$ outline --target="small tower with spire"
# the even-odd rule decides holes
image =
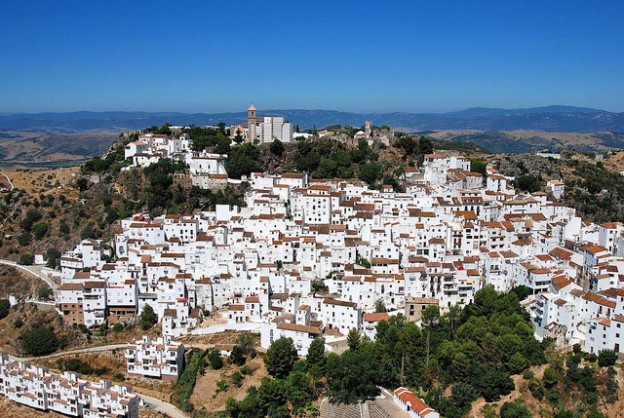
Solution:
[[[247,123],[248,131],[248,136],[247,138],[248,142],[253,142],[256,138],[256,110],[255,105],[251,104],[248,109]]]

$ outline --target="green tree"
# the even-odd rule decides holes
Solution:
[[[223,366],[223,360],[218,349],[211,349],[208,355],[208,360],[211,366],[214,370],[218,370],[222,368]]]
[[[89,239],[94,239],[98,238],[98,232],[95,228],[92,222],[88,222],[82,230],[80,234],[80,236],[82,240]]]
[[[521,399],[511,402],[505,402],[501,408],[500,415],[501,418],[532,418],[533,415]]]
[[[57,350],[58,346],[58,342],[55,332],[50,328],[41,326],[21,333],[19,339],[25,353],[35,356],[40,356],[50,354]]]
[[[487,402],[492,402],[498,400],[500,396],[509,394],[515,387],[514,383],[510,376],[502,371],[489,368],[478,367],[477,372],[473,377],[473,385],[478,388],[480,392]]]
[[[62,219],[59,226],[59,232],[62,234],[69,234],[70,232],[70,228],[67,223],[65,219]]]
[[[358,329],[354,328],[349,331],[349,332],[347,336],[347,344],[350,350],[355,350],[359,349],[361,341],[361,334]]]
[[[537,174],[526,174],[519,177],[515,180],[515,186],[521,190],[526,192],[533,193],[538,191],[542,189],[543,185],[543,181],[541,175]]]
[[[49,300],[52,295],[53,295],[53,290],[48,287],[42,286],[38,288],[37,294],[40,299],[45,300]]]
[[[378,364],[374,355],[374,346],[370,343],[365,343],[357,350],[348,350],[340,356],[330,352],[327,358],[328,395],[332,401],[344,403],[354,403],[361,400],[373,398],[379,394],[379,388],[377,384],[379,373]]]
[[[258,147],[250,143],[246,143],[234,146],[229,155],[228,161],[226,163],[226,170],[229,177],[239,179],[243,176],[249,176],[251,172],[262,171],[262,167],[260,163],[260,153]]]
[[[244,377],[242,373],[239,371],[235,371],[232,375],[232,384],[235,386],[240,388],[242,386]]]
[[[20,255],[19,264],[28,265],[32,265],[34,261],[34,258],[32,254],[25,253]]]
[[[474,172],[480,173],[485,176],[486,174],[487,162],[481,159],[470,159],[471,165],[471,171]]]
[[[615,365],[615,364],[617,360],[618,356],[616,352],[612,350],[603,350],[599,352],[598,359],[598,363],[600,367],[607,367]]]
[[[507,364],[507,366],[510,372],[516,374],[521,372],[531,364],[529,362],[523,354],[519,352],[515,352]]]
[[[279,379],[285,378],[289,374],[292,369],[293,365],[298,358],[297,351],[291,338],[280,338],[272,343],[264,356],[264,360],[268,373],[272,376]]]
[[[372,162],[363,165],[360,170],[359,177],[362,180],[371,185],[381,178],[383,168],[380,163]]]
[[[543,381],[543,383],[546,388],[551,388],[558,384],[560,380],[561,377],[559,373],[554,368],[550,367],[549,367],[544,370]]]
[[[378,313],[382,313],[387,312],[387,310],[383,299],[381,298],[380,298],[375,301],[375,312]]]
[[[140,318],[140,325],[143,330],[147,330],[149,329],[158,322],[158,318],[152,307],[149,305],[145,305],[141,313]]]
[[[89,180],[88,179],[84,177],[81,177],[76,180],[76,185],[80,191],[84,191],[88,188],[89,184]],[[101,169],[99,170],[92,170],[95,171],[102,171]]]
[[[429,362],[430,353],[431,337],[432,330],[436,327],[439,322],[440,318],[440,313],[438,305],[428,305],[425,309],[422,315],[422,323],[423,327],[427,330],[426,353],[426,360],[425,364],[427,365]]]
[[[241,366],[245,364],[246,360],[246,358],[244,350],[240,345],[235,345],[232,350],[231,354],[230,355],[230,361],[234,364],[238,366]]]
[[[323,340],[319,338],[314,339],[309,348],[307,353],[306,360],[308,371],[312,377],[316,380],[320,379],[325,373],[326,361],[325,345]]]
[[[34,234],[35,239],[39,240],[43,238],[46,234],[48,232],[49,226],[46,222],[39,222],[33,226],[32,230],[33,236]]]
[[[287,387],[289,400],[292,404],[295,411],[303,407],[313,400],[311,382],[309,377],[304,373],[295,371],[290,374],[287,379]]]
[[[279,139],[275,139],[269,146],[269,150],[272,154],[276,156],[281,157],[283,153],[285,148],[283,143]]]
[[[20,223],[20,226],[26,231],[30,232],[34,224],[42,218],[41,212],[36,209],[28,209],[25,216]]]
[[[470,410],[472,402],[476,400],[479,395],[479,391],[473,386],[469,384],[464,383],[460,383],[452,386],[452,395],[450,399],[451,404],[455,406],[462,412],[460,416],[463,416]]]
[[[261,381],[261,385],[258,391],[258,393],[260,408],[267,414],[281,406],[287,404],[288,400],[288,388],[285,380],[279,379],[272,379],[265,377]]]
[[[0,299],[0,319],[6,318],[5,317],[9,315],[10,304],[8,300],[6,299]]]
[[[59,265],[59,261],[62,254],[59,250],[53,247],[48,249],[46,252],[46,263],[47,267],[52,268],[57,268]]]
[[[237,130],[233,139],[236,144],[241,144],[244,140],[244,138],[242,132],[239,130]]]
[[[237,338],[236,345],[240,346],[242,351],[245,356],[249,355],[253,358],[256,354],[255,347],[254,335],[250,332],[242,332]]]

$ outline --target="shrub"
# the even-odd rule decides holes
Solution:
[[[29,246],[32,241],[32,237],[30,233],[29,232],[25,232],[17,236],[18,241],[21,246]]]
[[[38,288],[37,295],[40,299],[47,300],[53,295],[53,290],[48,287],[42,287],[44,286]]]
[[[546,388],[550,388],[558,384],[560,377],[559,373],[554,369],[551,367],[547,367],[549,368],[545,369],[543,379],[543,383]]]
[[[240,370],[243,375],[252,375],[256,370],[256,368],[250,365],[245,365],[241,367]]]
[[[47,234],[49,227],[49,225],[45,222],[40,222],[36,224],[32,227],[32,232],[37,240],[41,239]]]
[[[618,357],[618,355],[615,351],[611,350],[601,350],[598,356],[598,363],[600,367],[606,367],[613,366],[615,363]]]
[[[25,253],[20,256],[19,263],[23,265],[32,265],[34,261],[34,258],[32,254]]]
[[[8,316],[10,305],[9,301],[6,299],[0,299],[0,319],[2,319]]]
[[[242,386],[244,377],[242,373],[239,371],[235,371],[232,376],[232,382],[235,386],[240,387]]]
[[[124,327],[123,324],[119,323],[115,323],[113,326],[113,332],[117,333],[123,331]]]
[[[220,380],[216,382],[217,388],[217,393],[221,392],[225,392],[228,390],[229,386],[225,380]]]
[[[208,357],[208,359],[210,364],[213,369],[217,370],[222,368],[223,366],[223,360],[221,356],[219,351],[217,349],[213,349],[209,352]]]
[[[530,369],[527,369],[523,371],[523,378],[527,380],[531,380],[534,379],[535,375],[534,374]]]
[[[241,366],[245,364],[246,360],[246,358],[244,354],[244,350],[241,346],[237,345],[232,349],[232,351],[230,355],[230,361],[234,364],[238,366]]]
[[[500,418],[530,418],[533,416],[522,400],[517,400],[513,402],[505,402],[502,407],[500,413]]]
[[[35,356],[40,356],[53,353],[58,347],[58,341],[56,335],[52,329],[46,327],[41,326],[22,332],[19,338],[22,344],[23,350],[28,354]]]

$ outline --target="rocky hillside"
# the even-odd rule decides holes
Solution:
[[[520,154],[500,156],[491,156],[490,160],[499,167],[501,173],[511,176],[516,176],[518,187],[530,192],[543,189],[547,181],[553,179],[560,179],[565,181],[566,188],[563,203],[577,209],[577,213],[585,219],[595,222],[618,221],[624,221],[624,178],[620,173],[620,168],[623,151],[611,153],[605,158],[601,155],[586,153],[570,150],[564,150],[561,160],[539,157],[533,154]]]
[[[531,130],[499,131],[442,131],[432,132],[427,135],[434,139],[443,140],[453,143],[468,143],[480,146],[492,153],[522,153],[535,152],[543,150],[559,151],[563,149],[574,149],[593,152],[603,152],[615,149],[624,148],[624,134],[611,132],[580,133],[560,132],[547,132]]]

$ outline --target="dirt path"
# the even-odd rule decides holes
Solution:
[[[5,174],[1,172],[0,173],[0,188],[6,189],[9,191],[13,190],[14,187],[12,182],[10,178]]]

